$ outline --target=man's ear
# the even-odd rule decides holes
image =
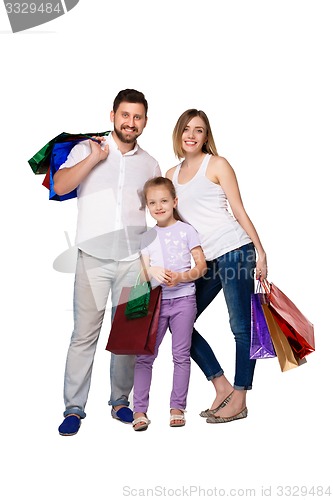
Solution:
[[[113,109],[110,113],[110,119],[113,124],[114,121],[114,114],[115,116]]]

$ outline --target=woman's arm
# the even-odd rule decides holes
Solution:
[[[252,241],[256,249],[258,255],[256,267],[256,275],[257,279],[267,277],[267,262],[266,255],[258,234],[244,207],[241,196],[236,176],[234,170],[225,158],[218,157],[214,157],[213,167],[210,171],[211,180],[220,184],[225,193],[234,216],[239,223],[246,232]]]
[[[173,167],[171,168],[166,172],[165,177],[171,180],[172,182],[173,175],[176,169],[176,167]]]

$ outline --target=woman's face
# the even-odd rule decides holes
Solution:
[[[203,145],[207,140],[207,130],[204,121],[198,116],[191,119],[188,123],[183,132],[182,137],[182,148],[185,154],[191,154],[203,151],[202,150]]]

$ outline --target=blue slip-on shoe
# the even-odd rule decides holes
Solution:
[[[64,420],[58,429],[60,435],[66,436],[70,436],[75,435],[78,431],[80,427],[81,423],[81,418],[77,415],[73,414],[69,414],[71,415],[66,416]]]
[[[115,419],[127,424],[131,424],[133,421],[133,412],[130,408],[126,407],[123,407],[116,411],[113,407],[111,411],[111,416]]]

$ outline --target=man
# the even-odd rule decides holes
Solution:
[[[76,241],[78,256],[74,288],[74,328],[67,356],[64,385],[65,418],[59,428],[59,433],[66,436],[77,434],[82,420],[86,415],[85,410],[91,379],[94,356],[110,290],[113,314],[118,301],[122,287],[133,285],[139,272],[139,256],[140,236],[146,230],[145,203],[142,197],[142,189],[146,180],[161,175],[158,162],[138,146],[137,141],[147,123],[147,101],[142,93],[132,89],[127,89],[119,92],[114,101],[110,117],[114,125],[112,134],[82,142],[72,149],[66,161],[54,176],[54,190],[59,196],[77,188],[78,212]],[[112,355],[110,368],[111,396],[109,401],[112,417],[130,424],[134,418],[128,400],[133,384],[135,356]]]

